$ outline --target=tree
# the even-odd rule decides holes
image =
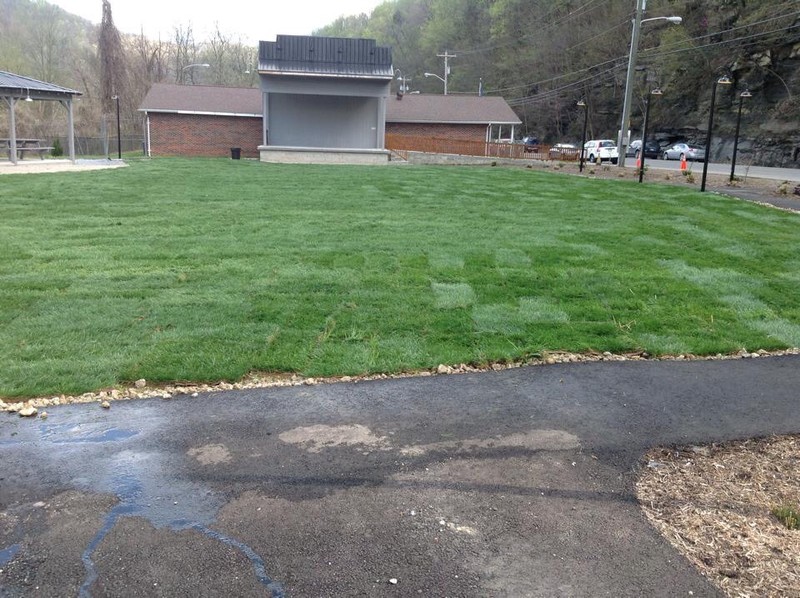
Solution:
[[[98,49],[100,60],[101,106],[104,115],[112,114],[115,104],[113,96],[123,97],[126,88],[126,56],[122,44],[120,35],[113,22],[111,6],[109,0],[103,0],[102,5],[103,12],[99,36],[99,44]]]

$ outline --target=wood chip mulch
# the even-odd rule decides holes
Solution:
[[[645,456],[637,486],[637,496],[648,519],[672,544],[728,597],[800,597],[800,530],[790,530],[771,513],[774,508],[787,506],[800,510],[800,436],[779,436],[717,445],[652,450]]]

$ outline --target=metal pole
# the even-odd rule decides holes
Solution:
[[[116,102],[116,113],[117,123],[118,159],[122,160],[121,159],[121,136],[120,117],[119,96],[114,95],[114,98]]]
[[[649,116],[652,94],[649,93],[647,97],[643,127],[642,144],[640,151],[639,176],[639,183],[642,183],[645,169],[646,148]]]
[[[715,77],[712,87],[712,92],[710,109],[709,114],[708,128],[705,147],[705,158],[703,166],[701,185],[700,191],[704,192],[706,187],[707,171],[708,165],[710,158],[710,149],[711,143],[713,122],[716,92],[718,81]]]
[[[748,89],[747,91],[741,93],[739,99],[738,113],[736,126],[731,169],[730,178],[730,182],[733,182],[735,177],[735,169],[740,129],[740,125],[742,113],[743,99],[747,97],[752,97]]]
[[[628,67],[627,73],[622,117],[618,142],[618,165],[623,168],[625,164],[625,156],[629,140],[626,139],[626,133],[629,129],[630,111],[630,106],[632,99],[636,62],[638,49],[639,33],[646,0],[637,0],[636,12],[632,23],[633,25]]]
[[[577,105],[582,105],[584,109],[584,120],[580,150],[579,167],[579,172],[582,173],[584,166],[584,148],[586,141],[586,136],[588,117],[588,104],[582,101]]]

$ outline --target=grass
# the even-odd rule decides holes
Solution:
[[[800,530],[800,510],[792,506],[786,506],[776,507],[772,510],[772,514],[789,530]]]
[[[233,381],[252,371],[291,371],[313,376],[406,370],[450,363],[520,359],[548,350],[672,353],[712,353],[800,346],[800,239],[797,215],[675,187],[582,179],[521,169],[434,167],[369,167],[266,165],[251,161],[162,159],[134,161],[129,168],[78,173],[3,176],[0,199],[0,397],[18,397],[80,392],[113,386],[143,377],[150,381]]]

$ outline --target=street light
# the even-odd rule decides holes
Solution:
[[[195,68],[210,68],[211,65],[208,63],[194,63],[185,66],[181,68],[181,73],[182,73],[188,69]],[[193,78],[192,80],[192,85],[193,83]]]
[[[117,132],[118,157],[121,161],[121,147],[120,118],[119,95],[115,95],[111,97],[116,103]]]
[[[652,96],[658,96],[663,94],[660,88],[654,88],[648,95],[646,102],[646,106],[643,127],[642,143],[640,151],[639,174],[639,183],[642,183],[645,166],[647,139],[649,117],[650,107]]]
[[[738,145],[743,102],[744,98],[750,98],[752,95],[748,88],[744,91],[740,93],[739,100],[738,113],[736,126],[732,159],[732,163],[730,177],[730,182],[733,182],[735,177],[735,168]]]
[[[586,141],[586,134],[588,118],[588,104],[583,100],[577,101],[577,106],[584,108],[584,120],[582,134],[581,144],[580,149],[579,168],[579,172],[583,173],[584,163],[584,148]]]
[[[707,171],[710,156],[712,133],[715,102],[717,84],[729,85],[733,82],[727,76],[723,76],[718,79],[715,78],[712,87],[712,92],[707,135],[705,147],[705,154],[700,191],[704,193],[706,185]]]
[[[683,21],[680,16],[657,17],[642,19],[646,0],[637,0],[637,6],[635,17],[632,21],[633,27],[626,82],[622,117],[620,131],[618,139],[619,156],[618,163],[619,167],[624,167],[626,151],[628,143],[626,140],[626,133],[629,129],[630,111],[630,106],[632,101],[633,85],[638,49],[639,35],[639,31],[643,23],[662,20],[675,24],[679,24]]]
[[[405,77],[400,69],[396,69],[394,74],[399,83],[399,90],[401,94],[408,92],[408,87],[407,82]]]
[[[438,79],[444,83],[444,95],[447,95],[447,82],[446,78],[447,74],[445,71],[445,78],[443,78],[437,74],[425,72],[424,75],[426,77],[434,77]]]

